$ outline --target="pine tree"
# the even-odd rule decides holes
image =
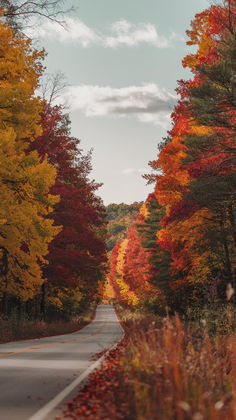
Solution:
[[[170,274],[170,270],[171,260],[169,252],[164,250],[160,248],[157,237],[157,233],[161,228],[160,222],[164,215],[164,210],[159,204],[154,195],[150,195],[148,202],[148,215],[143,223],[138,228],[139,233],[142,239],[142,245],[146,250],[149,254],[149,258],[150,264],[152,268],[152,272],[151,283],[158,288],[162,290],[167,294],[169,293],[169,282],[172,280]]]

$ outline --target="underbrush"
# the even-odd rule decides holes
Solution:
[[[209,334],[209,335],[214,336],[219,335],[223,336],[233,334],[236,330],[236,309],[235,305],[227,302],[216,301],[211,303],[200,308],[196,305],[188,308],[185,316],[185,320],[192,325],[193,328],[205,328]]]
[[[73,402],[68,404],[64,414],[64,418],[77,419],[106,420],[110,419],[139,420],[206,420],[229,420],[236,419],[236,344],[234,334],[210,336],[204,323],[200,326],[188,324],[180,320],[178,316],[165,318],[145,317],[139,314],[131,314],[123,310],[123,319],[127,334],[125,341],[113,351],[101,369],[92,374],[88,384]]]
[[[6,343],[6,342],[24,339],[31,339],[64,334],[71,333],[81,328],[90,322],[92,318],[94,313],[95,307],[91,307],[85,312],[72,319],[67,321],[63,320],[59,320],[51,322],[47,322],[40,320],[32,320],[25,318],[19,319],[16,314],[13,313],[8,319],[0,319],[0,343]]]

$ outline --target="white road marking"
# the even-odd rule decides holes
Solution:
[[[115,348],[123,338],[124,336],[124,331],[122,326],[119,321],[118,321],[123,332],[123,334],[119,342],[118,342],[106,351],[106,353],[95,362],[93,363],[81,374],[70,384],[56,396],[44,406],[40,409],[32,416],[27,420],[42,420],[60,404],[78,385],[88,377],[90,373],[91,373],[100,366],[107,356],[109,352]]]

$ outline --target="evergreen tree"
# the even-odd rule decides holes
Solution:
[[[169,252],[161,249],[158,243],[157,234],[160,229],[161,229],[160,222],[164,215],[164,210],[159,204],[153,194],[149,198],[148,211],[148,215],[143,224],[137,225],[139,233],[142,239],[142,245],[146,250],[149,254],[150,264],[152,268],[152,272],[151,283],[156,287],[162,290],[167,294],[170,292],[169,283],[171,279],[169,271],[170,269],[171,260]]]

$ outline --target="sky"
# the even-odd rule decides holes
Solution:
[[[153,191],[153,186],[147,186],[141,174],[151,172],[147,162],[157,159],[157,146],[171,126],[170,116],[177,99],[175,90],[179,79],[188,79],[190,75],[189,71],[182,68],[181,61],[186,54],[191,52],[191,47],[186,46],[186,32],[195,14],[209,7],[209,0],[204,0],[71,0],[71,4],[76,7],[76,11],[65,18],[66,30],[57,24],[45,21],[37,28],[31,29],[45,48],[48,54],[45,62],[48,73],[62,72],[66,77],[67,86],[59,99],[69,107],[72,124],[72,134],[81,139],[81,147],[86,151],[93,149],[92,166],[93,164],[92,178],[103,184],[98,193],[106,205],[110,203],[128,203],[145,200],[149,192]]]

